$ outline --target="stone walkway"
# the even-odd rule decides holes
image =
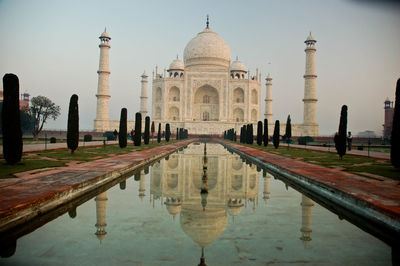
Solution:
[[[178,149],[187,145],[194,140],[186,140],[181,142],[165,145],[147,150],[139,151],[103,159],[77,164],[71,164],[71,165],[29,175],[23,175],[18,178],[0,179],[0,233],[12,227],[27,221],[58,206],[93,190],[127,173],[128,173],[177,150]]]
[[[371,216],[375,216],[370,218],[375,219],[380,223],[384,223],[390,227],[389,232],[395,235],[397,241],[400,241],[400,182],[392,180],[379,181],[362,177],[349,173],[303,162],[298,160],[294,160],[253,148],[236,144],[231,142],[223,141],[225,146],[239,153],[255,160],[268,169],[280,175],[291,178],[300,186],[310,189],[315,188],[316,191],[327,198],[327,202],[336,200],[348,205],[349,210],[363,212],[362,215]]]

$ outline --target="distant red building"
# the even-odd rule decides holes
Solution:
[[[25,92],[20,95],[20,103],[19,101],[20,106],[20,110],[23,110],[27,111],[29,107],[30,95],[29,93]],[[0,89],[0,102],[3,102],[3,91],[4,90]]]
[[[384,115],[383,134],[383,138],[385,139],[389,139],[391,138],[392,126],[394,112],[393,101],[390,101],[389,98],[387,98],[384,103]]]

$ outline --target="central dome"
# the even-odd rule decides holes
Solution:
[[[227,43],[216,33],[207,27],[206,29],[199,33],[186,45],[184,52],[184,61],[185,67],[204,65],[209,66],[220,66],[228,69],[230,64],[231,54],[230,49]]]

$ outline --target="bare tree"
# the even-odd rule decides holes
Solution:
[[[48,118],[52,118],[54,121],[60,114],[60,107],[56,105],[51,100],[44,96],[39,96],[31,98],[31,104],[29,112],[34,121],[34,126],[32,131],[33,137],[34,135],[34,140],[38,140],[39,133],[42,131],[43,127],[46,122]]]

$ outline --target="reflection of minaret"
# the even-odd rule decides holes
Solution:
[[[206,141],[204,144],[204,149],[203,168],[202,184],[201,189],[201,202],[203,209],[204,212],[207,204],[208,189],[208,185],[207,168],[207,154]]]
[[[302,200],[301,204],[302,208],[302,226],[300,230],[302,232],[302,236],[300,238],[306,246],[311,240],[311,235],[312,229],[311,231],[312,212],[312,208],[314,205],[313,201],[304,195],[302,195]]]
[[[106,225],[107,227],[106,220],[106,206],[107,196],[106,192],[104,192],[95,197],[96,205],[96,213],[97,221],[95,225],[97,229],[95,234],[99,240],[105,239],[104,238],[106,234]]]
[[[139,196],[142,201],[145,195],[145,174],[143,170],[140,172],[140,176],[139,191]]]
[[[267,203],[270,197],[270,182],[271,174],[267,173],[266,172],[266,176],[264,178],[264,186],[263,199],[265,203]]]

